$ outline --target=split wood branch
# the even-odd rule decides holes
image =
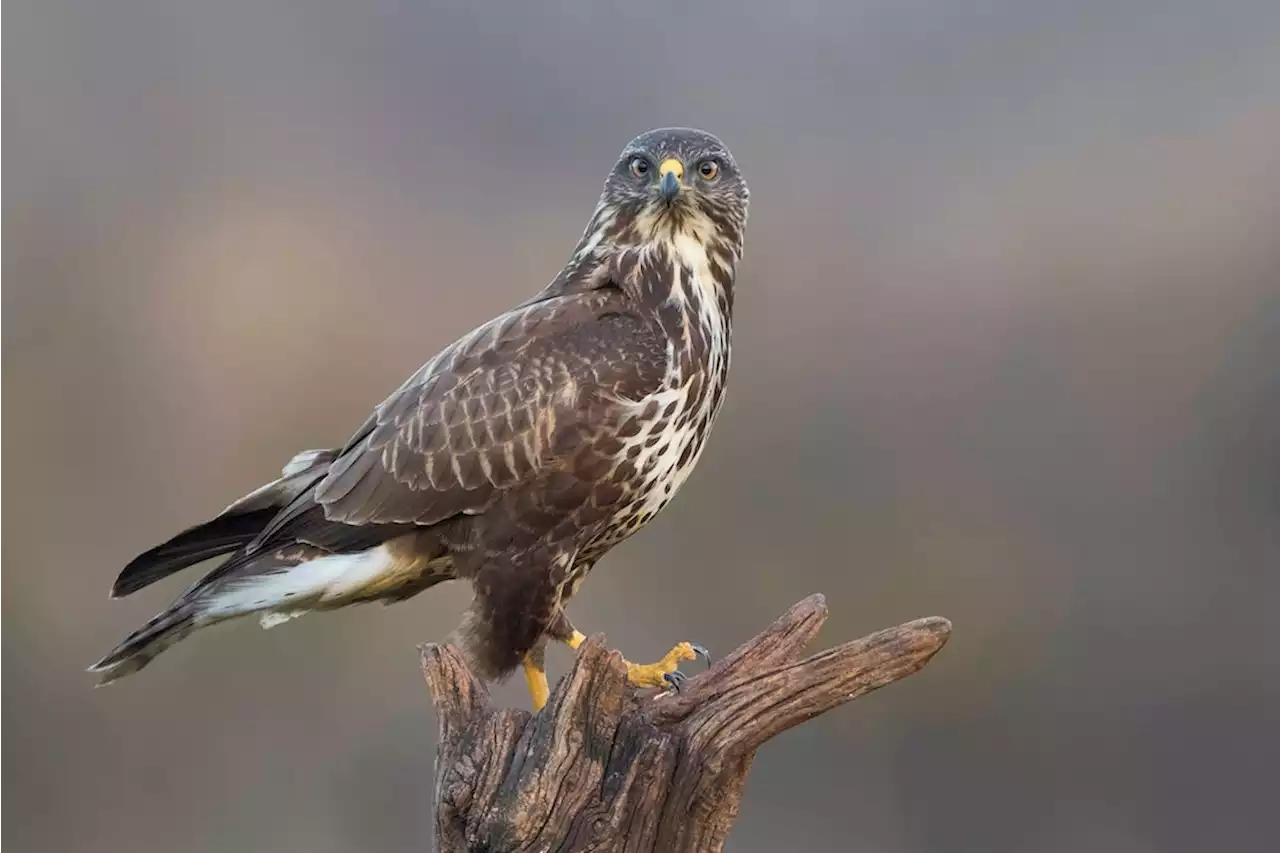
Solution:
[[[822,595],[813,595],[798,603],[765,630],[701,674],[687,679],[679,690],[640,696],[627,681],[623,659],[598,636],[590,637],[540,713],[491,707],[487,688],[470,671],[456,648],[432,644],[421,647],[422,665],[441,727],[436,767],[436,847],[442,853],[625,851],[632,853],[719,853],[736,816],[755,750],[781,732],[921,669],[947,641],[951,623],[938,617],[915,620],[801,659],[804,651],[817,634],[828,613]]]

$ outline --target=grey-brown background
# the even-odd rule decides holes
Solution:
[[[413,647],[452,629],[466,590],[451,587],[403,605],[306,618],[266,633],[248,623],[202,633],[114,689],[93,692],[84,668],[185,585],[186,577],[113,604],[104,592],[127,558],[270,477],[295,450],[341,443],[383,395],[451,338],[540,288],[567,257],[617,151],[649,126],[690,123],[719,133],[735,151],[754,191],[747,255],[740,273],[732,389],[704,461],[672,509],[603,564],[572,609],[578,624],[643,659],[686,637],[726,652],[804,594],[825,591],[833,613],[822,640],[832,644],[918,615],[948,615],[957,635],[927,672],[772,742],[760,755],[731,845],[735,851],[1260,851],[1273,822],[1280,701],[1275,608],[1280,538],[1280,9],[1274,2],[945,0],[530,4],[28,0],[10,3],[5,39],[4,418],[4,840],[12,851],[425,850],[435,732]],[[499,691],[502,702],[526,702],[518,682]]]

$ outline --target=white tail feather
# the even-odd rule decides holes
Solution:
[[[265,611],[276,611],[281,615],[294,613],[309,604],[341,598],[356,592],[394,567],[394,560],[384,545],[361,552],[322,557],[285,569],[231,583],[224,589],[212,595],[201,609],[201,615],[210,619],[219,619]],[[272,620],[273,625],[284,620]]]

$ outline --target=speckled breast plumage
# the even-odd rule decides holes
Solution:
[[[685,288],[676,288],[671,314],[679,317],[670,332],[667,374],[659,390],[632,404],[617,435],[621,442],[610,478],[624,487],[625,494],[614,513],[580,549],[569,579],[574,588],[604,554],[643,528],[670,502],[697,464],[723,399],[731,354],[731,319],[724,293],[710,286],[705,272],[677,264],[671,275],[683,275]]]

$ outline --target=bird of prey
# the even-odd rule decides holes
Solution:
[[[697,462],[722,400],[730,359],[731,312],[748,208],[748,189],[728,148],[709,132],[668,127],[644,133],[628,144],[610,173],[583,235],[562,271],[536,296],[463,336],[433,357],[379,405],[342,448],[301,452],[286,465],[280,478],[236,501],[213,520],[187,529],[128,563],[114,583],[112,597],[129,595],[167,575],[219,555],[228,558],[91,668],[103,685],[144,668],[158,653],[202,627],[256,613],[265,628],[300,614],[372,601],[399,602],[449,579],[468,579],[475,595],[452,638],[479,676],[497,680],[523,666],[536,709],[549,697],[543,659],[549,638],[577,648],[585,638],[569,621],[564,607],[601,556],[643,527],[668,504]],[[679,662],[707,654],[699,646],[681,642],[654,665],[627,664],[629,680],[640,687],[680,686]]]

